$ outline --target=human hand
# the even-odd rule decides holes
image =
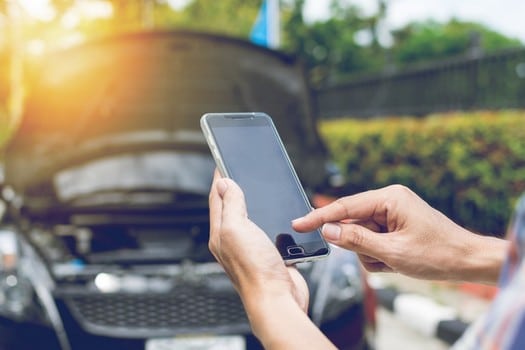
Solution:
[[[413,192],[402,185],[393,185],[384,188],[342,198],[324,207],[315,210],[305,216],[294,221],[293,226],[297,231],[308,232],[323,225],[322,232],[326,240],[336,245],[356,252],[365,268],[370,271],[393,271],[417,278],[430,279],[468,280],[494,283],[497,278],[508,245],[504,241],[474,234],[456,224],[441,213],[430,206]]]
[[[244,197],[240,188],[231,179],[221,179],[216,171],[210,194],[210,234],[209,247],[216,260],[221,264],[232,281],[242,300],[254,333],[266,349],[285,349],[296,348],[335,349],[333,345],[311,321],[306,313],[309,295],[306,283],[296,268],[286,266],[277,249],[265,233],[248,219]]]
[[[309,294],[306,282],[296,268],[286,266],[280,254],[269,238],[261,229],[248,219],[244,197],[242,191],[235,182],[229,179],[222,179],[216,171],[209,198],[210,210],[210,234],[209,247],[212,253],[225,270],[247,307],[252,300],[256,302],[267,296],[275,296],[290,295],[303,311],[307,311]]]

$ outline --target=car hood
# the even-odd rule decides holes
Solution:
[[[326,152],[317,132],[308,88],[301,64],[288,55],[256,46],[242,40],[194,32],[150,32],[123,35],[90,43],[47,56],[33,75],[21,122],[7,146],[5,166],[6,182],[22,192],[46,182],[59,170],[96,158],[123,151],[166,148],[175,148],[185,151],[208,152],[199,128],[199,117],[207,112],[263,111],[272,115],[301,177],[307,186],[313,186],[322,181],[318,167],[324,159]]]

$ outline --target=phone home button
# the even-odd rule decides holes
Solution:
[[[302,247],[298,246],[292,246],[287,248],[287,251],[289,255],[304,255],[304,249]]]

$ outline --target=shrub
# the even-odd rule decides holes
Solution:
[[[515,200],[525,188],[525,111],[503,111],[499,112],[481,112],[460,114],[432,115],[425,118],[390,118],[365,120],[347,119],[323,121],[320,126],[320,130],[335,160],[341,168],[347,180],[346,193],[352,193],[397,183],[407,185],[433,206],[463,226],[481,233],[500,235],[504,233]]]

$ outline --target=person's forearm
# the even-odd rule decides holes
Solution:
[[[297,304],[292,297],[287,295],[277,296],[263,296],[249,295],[251,296],[242,298],[255,336],[259,339],[265,349],[335,349],[335,347],[313,323]]]
[[[503,239],[493,237],[476,235],[476,238],[472,240],[471,244],[466,254],[461,257],[458,263],[459,271],[458,280],[462,280],[468,282],[474,282],[492,284],[497,284],[499,277],[509,246],[509,242]]]

